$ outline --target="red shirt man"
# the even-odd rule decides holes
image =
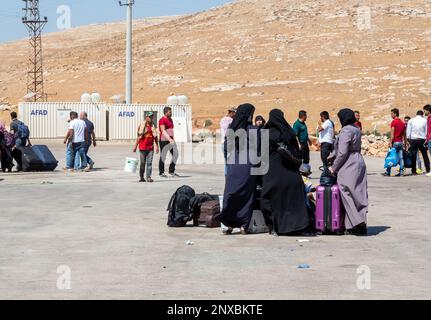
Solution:
[[[179,177],[179,175],[175,173],[176,167],[176,163],[178,159],[178,150],[175,143],[174,136],[174,124],[172,118],[172,109],[168,106],[164,108],[164,116],[159,120],[160,136],[160,148],[161,156],[159,162],[159,176],[163,178],[169,177],[165,173],[165,163],[167,154],[169,151],[172,155],[172,159],[169,167],[169,173],[171,177]],[[167,148],[167,152],[164,152],[165,148]]]
[[[427,134],[426,138],[427,141],[431,141],[431,105],[427,105],[424,107],[425,115],[427,118]],[[431,147],[430,145],[430,149],[431,151]]]
[[[406,126],[404,122],[398,117],[397,117],[395,118],[394,118],[391,124],[391,130],[393,127],[393,134],[392,143],[401,142],[401,144],[404,140],[404,138],[406,130]]]
[[[169,141],[169,140],[164,133],[163,135],[163,129],[161,128],[164,128],[166,132],[173,141],[174,137],[174,124],[172,118],[165,116],[164,116],[159,120],[160,140],[163,141]]]
[[[362,125],[362,123],[360,121],[360,113],[359,111],[355,111],[355,116],[356,120],[357,120],[355,124],[361,131],[363,130]]]
[[[431,116],[428,116],[427,121],[427,141],[431,141]]]

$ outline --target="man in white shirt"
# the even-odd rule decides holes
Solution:
[[[89,171],[86,154],[86,146],[88,143],[88,132],[85,121],[79,119],[77,112],[70,112],[70,120],[68,130],[64,142],[67,146],[66,161],[66,166],[65,170],[68,171],[78,170]],[[77,154],[79,155],[81,162],[81,166],[75,166],[75,159]]]
[[[328,168],[330,164],[328,162],[328,158],[333,149],[333,146],[335,138],[334,123],[330,120],[330,116],[327,111],[323,111],[320,115],[320,120],[318,124],[319,138],[318,140],[319,142],[321,153],[321,159],[323,163],[324,168]]]
[[[427,174],[431,173],[430,172],[430,161],[427,152],[426,142],[427,130],[427,119],[423,117],[424,113],[421,109],[417,112],[417,116],[409,121],[407,127],[407,138],[410,146],[410,150],[412,155],[412,174],[417,176],[416,167],[416,161],[419,150],[421,152],[423,157]]]

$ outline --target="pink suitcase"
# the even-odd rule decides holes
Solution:
[[[340,190],[338,184],[333,186],[319,186],[316,191],[317,195],[316,206],[316,229],[321,232],[327,234],[339,234],[343,233],[345,229],[344,224],[345,214],[344,209],[342,205],[341,200]]]

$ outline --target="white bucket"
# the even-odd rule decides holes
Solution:
[[[136,173],[137,171],[138,164],[138,160],[134,158],[126,158],[126,162],[124,171],[128,173]]]

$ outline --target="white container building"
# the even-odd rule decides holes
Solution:
[[[109,140],[132,140],[136,139],[138,126],[144,121],[147,112],[154,112],[154,120],[157,127],[159,119],[163,116],[163,109],[168,105],[154,105],[150,104],[138,105],[117,104],[109,106]],[[172,117],[174,121],[174,135],[177,142],[192,142],[192,110],[190,105],[169,105],[172,109],[173,112]]]
[[[156,126],[158,126],[158,121],[163,115],[163,110],[167,105],[162,104],[160,105],[146,104],[138,105],[116,104],[67,102],[43,102],[37,103],[30,102],[19,104],[19,118],[28,125],[33,139],[55,139],[64,138],[66,134],[68,125],[69,115],[70,111],[75,111],[79,113],[83,111],[87,112],[89,120],[93,122],[95,126],[96,139],[101,140],[134,140],[137,136],[137,128],[144,120],[147,112],[153,112]],[[190,105],[168,105],[173,109],[174,130],[175,140],[178,142],[192,142],[192,110]]]
[[[96,139],[101,140],[106,140],[108,136],[107,128],[108,118],[108,106],[102,103],[98,104],[90,103],[68,102],[37,102],[35,103],[23,103],[19,104],[19,118],[28,125],[31,134],[31,138],[36,139],[53,139],[64,138],[66,134],[68,126],[69,115],[71,111],[75,111],[79,113],[85,111],[88,115],[88,119],[94,123]]]

